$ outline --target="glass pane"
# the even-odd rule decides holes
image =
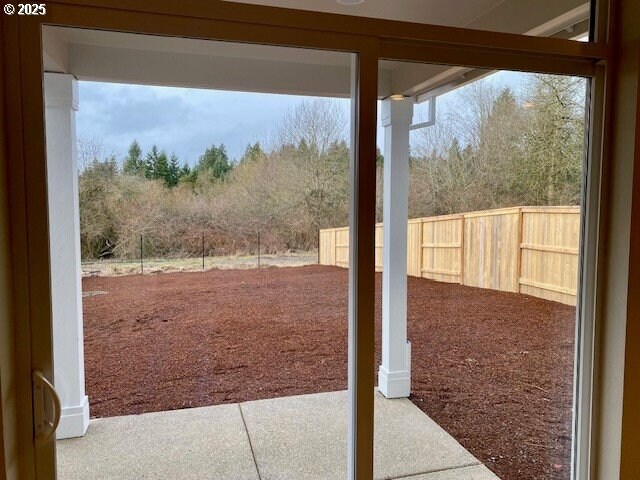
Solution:
[[[450,80],[411,96],[391,95],[381,100],[381,120],[378,209],[381,215],[377,238],[379,279],[377,351],[380,366],[376,399],[376,478],[397,478],[440,471],[463,478],[500,479],[570,480],[571,474],[575,333],[585,147],[585,102],[587,79],[575,77],[441,67],[450,74]],[[381,70],[395,86],[407,81],[430,83],[435,66],[381,62]]]
[[[171,479],[344,478],[347,465],[347,345],[351,54],[47,27],[45,34],[45,85],[51,232],[55,384],[62,397],[63,415],[57,443],[58,478],[164,478]]]

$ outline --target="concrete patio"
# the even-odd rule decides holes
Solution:
[[[331,480],[346,478],[347,426],[347,391],[297,396],[206,407],[92,420],[86,437],[57,441],[58,478],[62,480],[109,479],[201,479],[283,480],[314,479]],[[500,480],[458,443],[458,442],[407,399],[387,399],[376,392],[375,409],[375,479],[450,480]]]

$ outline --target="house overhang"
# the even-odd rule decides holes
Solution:
[[[351,62],[347,53],[200,40],[196,39],[142,35],[47,26],[43,32],[44,68],[46,72],[70,73],[80,80],[240,91],[349,98],[350,94]],[[589,5],[582,0],[541,0],[534,2],[519,0],[484,0],[473,4],[484,12],[470,21],[461,15],[459,6],[443,5],[431,20],[472,28],[532,35],[577,38],[585,35],[588,29]],[[407,63],[384,60],[380,62],[378,96],[383,99],[395,93],[426,99],[433,90],[441,94],[487,73],[474,71],[468,68],[428,64]],[[416,19],[430,21],[422,2],[409,2],[408,8]],[[287,2],[272,2],[265,0],[248,3],[276,4],[288,7]],[[325,8],[335,9],[331,1],[317,4]],[[385,2],[376,8],[383,15]],[[376,2],[371,2],[368,7],[374,13]]]

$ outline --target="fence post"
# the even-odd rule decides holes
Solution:
[[[258,267],[259,269],[261,265],[260,250],[260,232],[258,232],[257,237],[258,248],[257,257]]]
[[[205,267],[205,235],[203,231],[202,233],[202,268],[204,271]]]
[[[518,228],[517,251],[516,274],[516,292],[520,294],[521,288],[520,280],[521,278],[522,262],[523,248],[522,250],[523,228],[523,208],[519,206],[518,213]]]
[[[465,224],[466,222],[464,214],[461,217],[461,224],[460,247],[460,284],[464,286],[465,260]]]
[[[319,266],[321,262],[320,251],[320,229],[317,229],[317,263]]]
[[[143,235],[140,235],[140,256],[141,274],[145,273],[144,272],[143,255]]]
[[[423,272],[423,258],[424,246],[423,248],[424,242],[423,234],[424,226],[424,219],[420,219],[419,223],[418,248],[417,256],[418,260],[418,277],[422,278],[424,277]]]

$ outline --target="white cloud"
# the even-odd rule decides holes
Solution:
[[[99,140],[107,153],[113,153],[120,158],[125,154],[129,145],[134,138],[138,140],[145,152],[154,144],[170,152],[174,152],[182,159],[194,164],[202,152],[213,144],[224,143],[231,158],[239,158],[248,143],[268,139],[287,110],[302,101],[304,97],[296,96],[133,85],[91,82],[80,82],[80,103],[77,119],[78,134]],[[344,104],[345,112],[349,110],[349,100],[341,100]]]

